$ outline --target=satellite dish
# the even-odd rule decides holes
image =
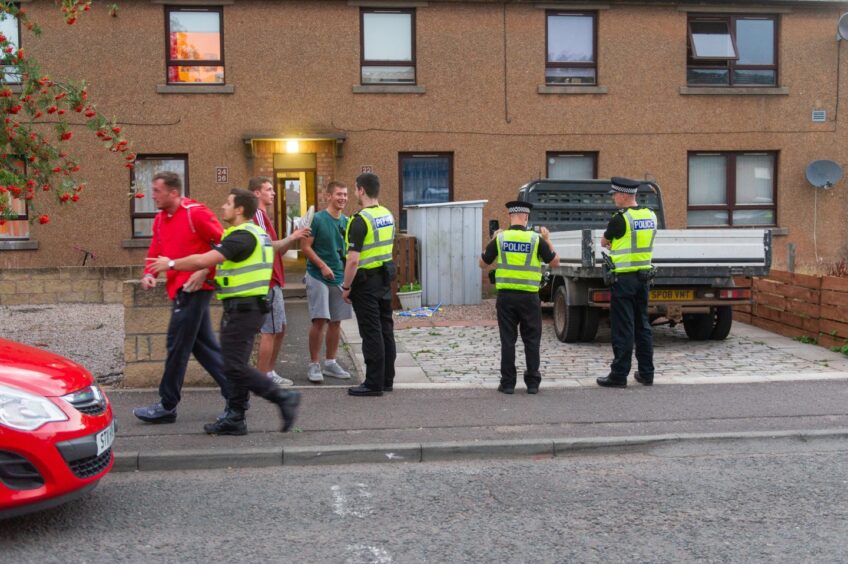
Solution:
[[[810,163],[807,167],[805,173],[806,178],[809,183],[818,188],[829,189],[843,177],[843,170],[841,166],[835,162],[830,160],[817,160]]]
[[[844,13],[840,18],[838,22],[837,33],[837,40],[841,40],[848,39],[848,13]]]

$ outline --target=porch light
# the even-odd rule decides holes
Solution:
[[[286,140],[286,153],[299,153],[299,140]]]

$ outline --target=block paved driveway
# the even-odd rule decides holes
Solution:
[[[656,384],[734,383],[834,379],[848,379],[848,357],[816,345],[802,343],[750,325],[734,322],[730,336],[724,341],[689,341],[681,325],[674,328],[663,326],[654,328]],[[414,387],[431,385],[496,387],[499,381],[500,351],[497,325],[488,324],[475,326],[423,327],[396,330],[398,357],[396,383]],[[550,319],[545,319],[541,348],[541,369],[544,386],[595,386],[595,377],[607,374],[612,356],[609,327],[601,327],[595,342],[567,344],[557,341]],[[344,329],[359,369],[363,370],[361,348],[355,323],[348,322]],[[523,346],[519,336],[516,355],[520,386],[524,363]]]

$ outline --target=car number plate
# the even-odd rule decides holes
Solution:
[[[680,289],[652,289],[650,292],[650,301],[688,301],[694,299],[694,290]]]
[[[98,456],[110,448],[113,442],[115,434],[115,430],[114,421],[105,429],[95,435],[95,440],[97,447],[97,454]]]

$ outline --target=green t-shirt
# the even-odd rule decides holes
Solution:
[[[307,259],[307,273],[316,279],[324,282],[329,285],[339,285],[343,282],[344,270],[343,258],[346,254],[344,238],[344,234],[347,226],[348,219],[343,213],[338,220],[326,211],[322,210],[314,215],[311,225],[311,236],[313,240],[312,248],[316,253],[333,271],[335,278],[332,282],[324,278],[319,268]]]

